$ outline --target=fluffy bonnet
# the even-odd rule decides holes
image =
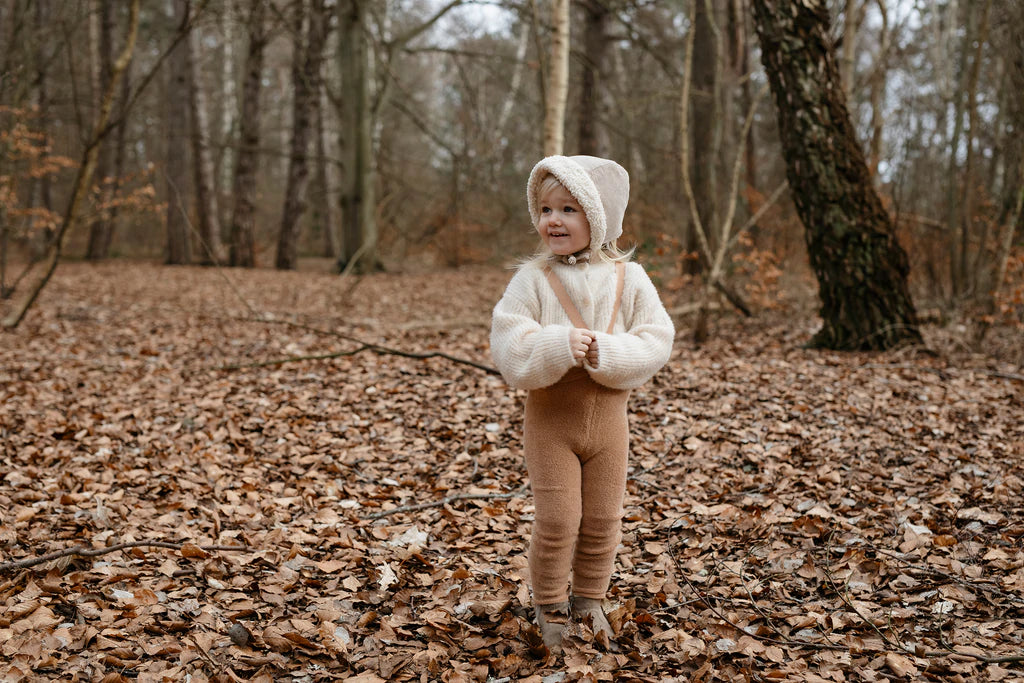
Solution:
[[[567,157],[561,155],[546,157],[537,163],[530,174],[527,189],[527,201],[534,226],[539,221],[539,187],[546,174],[554,175],[579,204],[588,219],[591,235],[590,246],[593,251],[617,239],[622,233],[622,222],[629,195],[629,175],[622,166],[612,160],[583,155]]]

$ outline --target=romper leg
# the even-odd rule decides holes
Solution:
[[[609,584],[617,548],[621,538],[621,523],[626,482],[628,453],[628,436],[624,397],[606,406],[595,425],[600,427],[594,431],[592,442],[600,446],[582,462],[581,480],[582,488],[582,515],[578,540],[573,563],[573,595],[586,598],[603,599]]]
[[[549,605],[566,601],[574,547],[579,529],[582,511],[581,500],[581,472],[579,459],[567,442],[565,428],[559,421],[550,419],[552,406],[543,406],[531,395],[527,405],[527,421],[524,431],[524,452],[534,498],[535,517],[529,551],[529,563],[534,600],[537,605]]]

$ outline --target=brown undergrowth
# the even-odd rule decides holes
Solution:
[[[0,344],[0,608],[0,668],[5,680],[189,680],[732,681],[1021,680],[1024,675],[1024,386],[1015,367],[968,353],[841,354],[803,350],[815,322],[788,310],[747,320],[722,314],[711,343],[695,351],[681,334],[669,366],[631,398],[632,458],[623,541],[607,607],[619,634],[617,651],[607,651],[576,627],[563,659],[547,659],[530,627],[525,548],[532,513],[520,456],[522,395],[485,371],[441,358],[413,359],[358,347],[351,339],[412,352],[441,352],[489,365],[486,320],[509,275],[498,269],[475,268],[434,275],[374,275],[357,282],[325,274],[111,265],[63,265],[28,320]],[[333,353],[333,358],[224,369],[234,365]],[[29,567],[31,559],[62,550],[63,556]]]

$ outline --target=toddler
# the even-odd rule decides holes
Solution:
[[[490,347],[496,365],[510,386],[528,390],[524,423],[524,453],[535,502],[535,523],[528,553],[536,619],[546,646],[553,652],[560,652],[563,633],[570,614],[610,638],[613,633],[602,608],[620,538],[628,452],[627,399],[630,390],[643,384],[668,361],[674,334],[673,325],[644,269],[616,247],[629,194],[628,172],[614,161],[587,156],[551,156],[540,161],[532,170],[527,187],[528,208],[542,242],[539,252],[518,269],[493,312]]]

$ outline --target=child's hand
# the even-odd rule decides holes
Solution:
[[[591,343],[588,348],[586,355],[586,361],[591,367],[596,368],[598,367],[599,360],[598,341],[595,335]]]
[[[590,347],[594,340],[594,336],[592,332],[588,330],[580,328],[574,328],[570,331],[569,338],[570,348],[577,365],[581,365],[583,361],[587,356]]]

